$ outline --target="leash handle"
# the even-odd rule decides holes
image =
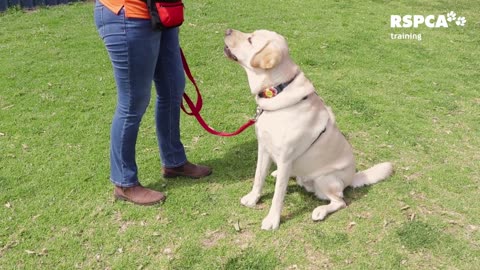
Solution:
[[[187,111],[183,103],[181,104],[181,108],[187,115],[194,116],[202,127],[208,132],[214,135],[224,137],[229,137],[237,135],[241,133],[256,122],[256,119],[251,119],[234,132],[230,133],[226,132],[221,132],[214,129],[208,125],[200,114],[203,104],[203,100],[198,86],[190,70],[182,49],[180,48],[181,57],[184,70],[187,76],[194,86],[196,90],[197,96],[197,100],[195,104],[191,99],[186,93],[183,94],[183,98],[187,104],[190,109],[190,112]]]

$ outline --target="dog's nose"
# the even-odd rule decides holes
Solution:
[[[225,35],[228,36],[232,34],[233,30],[229,28],[229,29],[226,30]]]

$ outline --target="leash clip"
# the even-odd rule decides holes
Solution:
[[[256,113],[254,117],[253,118],[255,122],[257,121],[260,116],[263,112],[264,110],[258,106],[256,109]]]

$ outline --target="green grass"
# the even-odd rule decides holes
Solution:
[[[354,147],[359,170],[388,159],[395,164],[396,174],[381,184],[344,192],[349,206],[318,223],[310,221],[310,212],[322,202],[290,183],[279,231],[269,232],[260,230],[261,221],[267,213],[273,194],[273,179],[269,176],[261,204],[254,210],[240,206],[239,199],[250,190],[255,168],[256,142],[253,128],[234,138],[219,138],[205,133],[193,118],[182,117],[182,136],[190,160],[214,167],[214,174],[200,182],[187,179],[165,180],[161,176],[151,105],[144,119],[137,146],[137,160],[143,185],[167,192],[168,201],[162,206],[144,207],[113,201],[108,162],[109,130],[116,97],[110,61],[93,25],[93,3],[44,8],[31,12],[12,10],[0,15],[0,269],[401,269],[477,269],[480,264],[480,137],[480,49],[480,4],[474,1],[302,1],[301,5],[291,1],[198,1],[186,1],[188,19],[181,30],[181,43],[204,95],[203,115],[210,125],[221,130],[233,131],[254,113],[255,105],[248,89],[244,70],[223,57],[223,32],[229,27],[247,31],[263,28],[277,31],[287,37],[293,57],[317,87],[317,91],[335,111],[338,124]],[[467,18],[467,26],[442,29],[390,29],[390,14],[445,14],[451,10]],[[422,33],[422,41],[389,39],[392,32]]]

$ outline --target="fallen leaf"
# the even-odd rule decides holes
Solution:
[[[472,225],[468,225],[467,228],[471,231],[475,231],[479,230],[479,226]]]
[[[6,208],[11,208],[12,206],[10,202],[7,202],[5,205]]]
[[[350,222],[347,227],[347,230],[351,230],[353,227],[357,225],[357,223],[355,222]]]
[[[237,222],[235,222],[233,226],[234,226],[235,230],[235,231],[240,232],[241,230],[238,219]]]
[[[383,226],[385,229],[388,225],[389,226],[390,223],[392,223],[392,221],[386,220],[384,220]]]
[[[26,253],[30,255],[44,256],[47,255],[48,251],[46,248],[44,248],[39,252],[38,252],[30,250],[25,250]]]
[[[3,252],[11,248],[17,246],[19,242],[16,240],[17,241],[10,242],[8,243],[4,246],[0,248],[0,257],[2,257]]]

